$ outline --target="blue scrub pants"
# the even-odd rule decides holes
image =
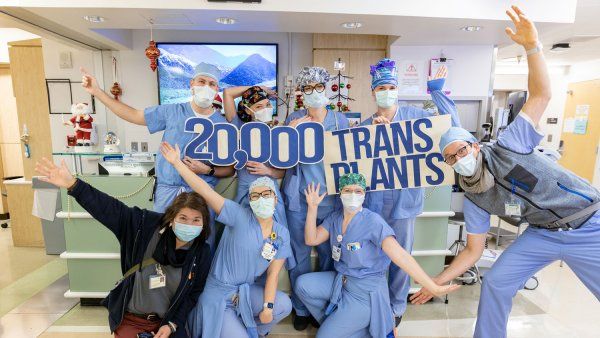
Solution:
[[[396,317],[402,316],[406,309],[407,305],[407,299],[410,288],[410,276],[396,265],[392,263],[390,265],[388,277],[389,289],[389,294],[392,310]],[[393,201],[385,201],[382,211],[382,216],[386,222],[390,225],[394,232],[396,238],[400,245],[409,253],[411,253],[414,241],[414,229],[416,218],[394,219],[391,216],[394,206]]]
[[[297,285],[295,289],[298,294],[310,312],[321,324],[316,337],[321,338],[339,337],[358,338],[370,337],[369,328],[371,316],[371,306],[369,300],[358,297],[349,292],[344,291],[342,295],[342,299],[336,310],[325,318],[325,311],[332,295],[334,283],[337,274],[334,270],[326,272],[317,272],[304,275],[298,278]]]
[[[166,210],[172,203],[178,195],[184,192],[190,192],[193,190],[186,186],[174,186],[161,184],[159,183],[156,187],[153,210],[159,213],[164,213]],[[211,258],[214,254],[217,246],[216,239],[216,235],[217,231],[215,225],[215,213],[212,209],[208,208],[209,212],[209,224],[211,232],[207,242],[210,246],[211,250]]]
[[[270,332],[273,326],[288,316],[291,312],[292,307],[290,299],[284,292],[277,291],[274,304],[273,315],[273,321],[267,324],[260,323],[259,314],[263,310],[264,298],[264,287],[257,285],[250,285],[250,292],[251,306],[259,335],[264,336]],[[238,315],[234,306],[230,300],[228,300],[223,319],[220,338],[247,337],[248,335],[246,328]]]
[[[537,272],[554,261],[563,260],[573,271],[588,289],[600,300],[600,211],[577,230],[554,232],[538,228],[530,227],[511,245],[505,250],[489,272],[484,275],[474,337],[506,337],[508,317],[512,307],[512,300],[518,291],[524,287],[526,281]]]
[[[295,268],[289,271],[289,276],[291,284],[292,290],[294,290],[296,281],[299,276],[311,272],[311,256],[312,247],[305,245],[305,239],[304,232],[306,217],[306,212],[297,212],[287,210],[288,229],[290,233],[290,242],[296,263]],[[333,270],[333,261],[331,257],[331,247],[329,241],[327,241],[316,247],[319,260],[319,267],[320,271],[329,271]],[[309,316],[309,312],[300,298],[293,292],[291,298],[294,310],[298,316]],[[334,206],[329,206],[325,207],[319,207],[317,218],[317,225],[321,224],[326,217],[334,211]]]

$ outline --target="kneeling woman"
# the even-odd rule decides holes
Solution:
[[[180,152],[177,145],[175,149],[163,142],[161,149],[164,158],[172,164],[191,188],[205,198],[208,204],[218,215],[217,220],[226,226],[216,252],[206,285],[196,308],[190,315],[189,321],[192,331],[193,337],[255,337],[267,335],[272,327],[291,313],[291,301],[287,295],[277,290],[278,277],[285,260],[292,255],[288,230],[273,218],[277,201],[273,181],[265,177],[258,178],[249,185],[250,208],[246,208],[219,195],[205,182],[187,168],[180,159]],[[266,282],[264,287],[253,282],[266,271]]]
[[[93,217],[116,235],[121,247],[121,268],[124,276],[103,302],[109,311],[109,323],[111,331],[118,338],[136,338],[140,332],[154,332],[156,338],[179,337],[189,337],[185,326],[188,315],[196,303],[199,296],[204,288],[210,265],[210,247],[206,242],[210,230],[208,226],[209,214],[205,201],[196,193],[182,193],[173,201],[164,214],[128,206],[114,198],[109,196],[86,183],[73,177],[64,162],[59,167],[45,158],[36,165],[36,171],[45,177],[41,179],[56,186],[67,189],[69,194]]]
[[[393,314],[390,306],[388,285],[386,274],[391,260],[410,275],[416,281],[438,296],[455,290],[458,286],[440,286],[434,283],[418,264],[398,243],[390,226],[377,214],[363,207],[366,183],[362,174],[346,174],[339,178],[340,195],[344,210],[336,211],[329,216],[317,227],[317,209],[325,194],[319,196],[319,185],[310,184],[305,193],[308,205],[305,232],[305,240],[307,245],[315,246],[329,240],[331,245],[335,271],[309,273],[299,277],[295,287],[295,292],[302,300],[311,313],[321,324],[317,337],[366,337],[381,338],[393,335]]]

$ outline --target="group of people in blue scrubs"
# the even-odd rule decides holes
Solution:
[[[493,146],[480,146],[469,132],[461,128],[455,103],[442,92],[447,71],[443,66],[426,84],[439,113],[451,115],[452,127],[442,138],[440,148],[446,161],[460,175],[459,184],[466,191],[465,214],[468,233],[468,246],[443,273],[430,279],[410,255],[413,246],[415,219],[423,210],[424,195],[421,188],[368,192],[364,176],[359,173],[346,174],[339,178],[340,195],[327,195],[323,163],[297,165],[287,169],[275,168],[268,163],[250,162],[237,172],[238,190],[234,200],[226,200],[214,190],[219,178],[236,174],[232,166],[221,167],[182,156],[180,150],[191,141],[193,134],[183,132],[185,119],[195,116],[240,127],[250,121],[275,125],[270,89],[258,86],[226,88],[223,94],[224,116],[214,111],[212,104],[219,88],[220,70],[207,64],[200,64],[190,84],[191,100],[185,103],[156,106],[138,110],[112,98],[101,90],[92,76],[83,71],[83,86],[118,116],[132,123],[147,126],[150,133],[163,131],[163,141],[156,165],[157,181],[154,210],[161,212],[182,192],[196,191],[211,209],[209,243],[214,257],[206,285],[196,307],[189,315],[188,328],[193,337],[255,337],[267,335],[275,324],[293,312],[295,329],[304,330],[309,324],[318,327],[318,337],[393,337],[406,309],[411,277],[424,288],[410,298],[415,305],[455,290],[458,286],[447,284],[475,263],[481,254],[491,214],[504,215],[510,212],[526,218],[532,226],[505,252],[484,281],[475,336],[481,337],[504,337],[512,297],[532,274],[555,259],[564,259],[596,295],[600,297],[600,216],[595,216],[600,194],[586,182],[545,159],[534,151],[542,136],[536,128],[549,99],[549,81],[535,26],[517,7],[508,12],[517,30],[507,29],[507,34],[527,50],[530,72],[530,96],[521,113]],[[323,67],[304,67],[297,76],[297,85],[302,94],[305,108],[294,112],[286,118],[284,124],[293,127],[308,121],[321,123],[327,132],[350,127],[344,113],[327,110],[326,86],[331,76]],[[361,124],[383,124],[432,116],[432,111],[398,104],[398,73],[394,60],[384,59],[371,67],[371,88],[377,111]],[[277,290],[278,276],[285,263],[292,289],[291,296]],[[216,243],[215,220],[224,225],[222,238]],[[318,268],[313,272],[311,256],[314,247],[318,255]]]

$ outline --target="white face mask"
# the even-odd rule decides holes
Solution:
[[[208,108],[212,106],[215,97],[218,92],[207,85],[203,86],[193,86],[192,89],[193,99],[195,104],[202,108]]]
[[[326,106],[329,101],[324,91],[320,93],[315,90],[310,94],[303,94],[304,96],[304,105],[310,108],[321,108]]]
[[[346,194],[342,194],[340,195],[341,199],[344,209],[350,212],[355,212],[361,209],[363,203],[365,198],[365,194],[347,193]]]
[[[473,176],[475,172],[477,161],[474,155],[472,149],[469,154],[459,160],[452,166],[455,171],[460,175],[467,177]]]
[[[397,89],[393,89],[395,90],[384,90],[375,92],[377,106],[383,108],[389,108],[398,103],[398,93]]]
[[[255,111],[248,107],[249,110],[253,112],[255,120],[266,123],[272,121],[273,113],[273,107],[267,107],[257,111]]]

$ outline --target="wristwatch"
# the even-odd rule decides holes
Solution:
[[[543,47],[542,43],[538,41],[536,44],[537,45],[533,48],[526,50],[526,55],[532,55],[537,53],[542,52],[543,48]]]
[[[270,302],[266,302],[263,304],[263,308],[267,309],[271,309],[271,311],[274,307],[274,303]]]
[[[210,170],[207,175],[209,176],[213,176],[215,173],[214,165],[211,164],[210,166]]]

